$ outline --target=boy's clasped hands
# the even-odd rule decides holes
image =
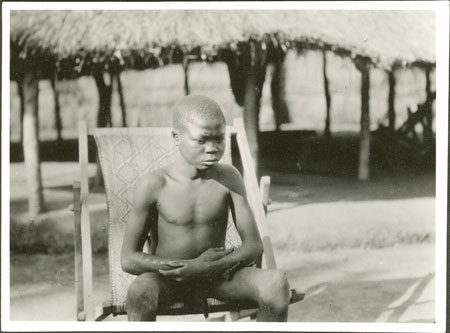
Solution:
[[[240,265],[240,261],[230,268],[225,270],[221,269],[222,265],[220,260],[229,255],[234,251],[234,248],[226,249],[222,247],[215,248],[210,248],[203,252],[201,255],[194,259],[186,260],[171,260],[165,264],[173,269],[160,269],[159,273],[167,277],[179,282],[197,278],[199,277],[204,278],[216,277],[221,274],[223,279],[228,280],[232,277],[232,272]]]

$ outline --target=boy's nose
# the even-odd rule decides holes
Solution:
[[[218,149],[217,145],[213,142],[208,142],[210,143],[207,143],[205,151],[208,153],[214,153],[218,151]]]

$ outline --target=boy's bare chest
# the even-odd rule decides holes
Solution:
[[[157,206],[160,215],[166,222],[181,225],[210,223],[214,221],[222,220],[227,216],[229,205],[229,193],[227,189],[219,183],[213,180],[208,180],[201,183],[193,184],[183,184],[177,183],[167,184],[159,194]]]

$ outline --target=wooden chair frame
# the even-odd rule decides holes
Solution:
[[[79,147],[80,181],[74,181],[74,202],[73,206],[75,229],[74,237],[75,257],[75,277],[77,317],[77,321],[97,321],[102,320],[111,314],[116,314],[120,311],[107,302],[94,306],[93,301],[93,289],[91,231],[89,215],[88,154],[88,135],[93,135],[97,129],[88,129],[86,121],[80,121],[79,128]],[[265,268],[271,269],[276,268],[275,258],[272,245],[266,224],[266,213],[269,202],[270,177],[266,176],[262,177],[259,187],[242,119],[235,119],[235,121],[231,129],[231,133],[236,135],[236,137],[243,168],[243,177],[247,192],[248,200],[252,208],[264,247],[263,262],[259,260],[259,268],[263,263]],[[230,315],[222,319],[234,320],[248,316],[255,317],[257,312],[254,304],[241,304],[236,308],[227,304],[220,308],[214,308],[214,312],[230,311]],[[291,289],[291,303],[302,300],[305,295],[296,293],[295,289]],[[190,314],[182,309],[178,310],[171,309],[170,313],[159,312],[158,315]]]

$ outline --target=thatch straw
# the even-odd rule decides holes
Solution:
[[[164,10],[130,11],[120,10],[100,11],[11,11],[11,45],[17,55],[24,59],[39,55],[47,55],[59,61],[67,59],[77,59],[76,63],[87,61],[106,62],[115,57],[133,68],[133,59],[142,58],[154,58],[160,61],[167,57],[167,51],[176,48],[183,52],[189,52],[200,47],[201,53],[207,56],[216,55],[217,49],[233,47],[236,43],[246,41],[250,38],[260,39],[271,37],[272,41],[284,43],[293,42],[298,47],[316,47],[330,49],[338,53],[352,56],[358,55],[370,58],[374,63],[384,66],[389,66],[395,63],[405,64],[418,63],[435,63],[434,13],[429,11],[261,11]]]
[[[348,52],[353,56],[358,55],[368,57],[375,63],[383,65],[421,63],[419,62],[435,64],[435,19],[433,11],[353,11],[323,11],[286,13],[284,21],[289,21],[287,34],[291,39],[304,40],[319,46],[325,44],[335,51]]]

